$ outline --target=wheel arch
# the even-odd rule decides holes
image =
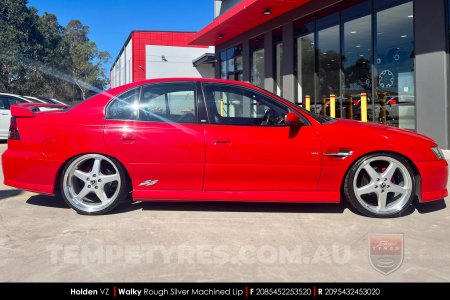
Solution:
[[[369,155],[378,154],[392,154],[400,156],[408,162],[413,170],[414,174],[414,179],[416,183],[415,186],[415,194],[419,199],[420,201],[421,195],[421,176],[419,171],[417,167],[413,161],[407,156],[404,154],[398,152],[386,150],[375,150],[377,151],[373,151],[362,154],[354,159],[354,160],[348,167],[342,179],[340,187],[341,199],[344,198],[344,187],[345,181],[348,175],[348,173],[355,164],[362,158]]]
[[[62,174],[63,171],[68,162],[77,157],[88,154],[96,154],[103,155],[109,158],[111,158],[115,160],[119,163],[120,163],[125,172],[125,177],[126,175],[127,182],[129,186],[131,192],[133,188],[132,180],[130,175],[129,172],[124,164],[117,158],[106,153],[98,152],[84,152],[67,158],[59,167],[56,174],[54,181],[54,193],[57,195],[61,192],[60,187],[60,182]]]

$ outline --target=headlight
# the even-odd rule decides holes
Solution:
[[[446,159],[445,158],[445,157],[442,151],[439,147],[432,147],[431,149],[437,158],[437,159],[442,160]]]

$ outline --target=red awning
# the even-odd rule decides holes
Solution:
[[[228,40],[279,16],[304,4],[312,0],[243,0],[225,13],[215,19],[209,24],[197,33],[190,42],[191,45],[218,45]],[[265,10],[269,10],[271,14],[264,14]]]

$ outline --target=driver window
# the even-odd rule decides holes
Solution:
[[[261,126],[284,126],[285,115],[288,113],[288,109],[274,102],[267,97],[244,88],[218,84],[205,84],[205,91],[208,110],[211,123],[215,124],[236,125]]]

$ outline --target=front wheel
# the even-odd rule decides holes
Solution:
[[[60,182],[60,188],[62,196],[67,204],[81,214],[89,214],[91,215],[107,213],[113,209],[119,204],[126,199],[128,192],[127,182],[123,168],[117,160],[98,154],[85,154],[72,159],[65,165]]]
[[[353,207],[366,216],[375,217],[394,217],[402,215],[409,208],[415,195],[415,181],[413,169],[407,161],[399,155],[388,153],[380,153],[365,156],[358,160],[350,169],[345,179],[344,186],[344,192],[349,202]]]

